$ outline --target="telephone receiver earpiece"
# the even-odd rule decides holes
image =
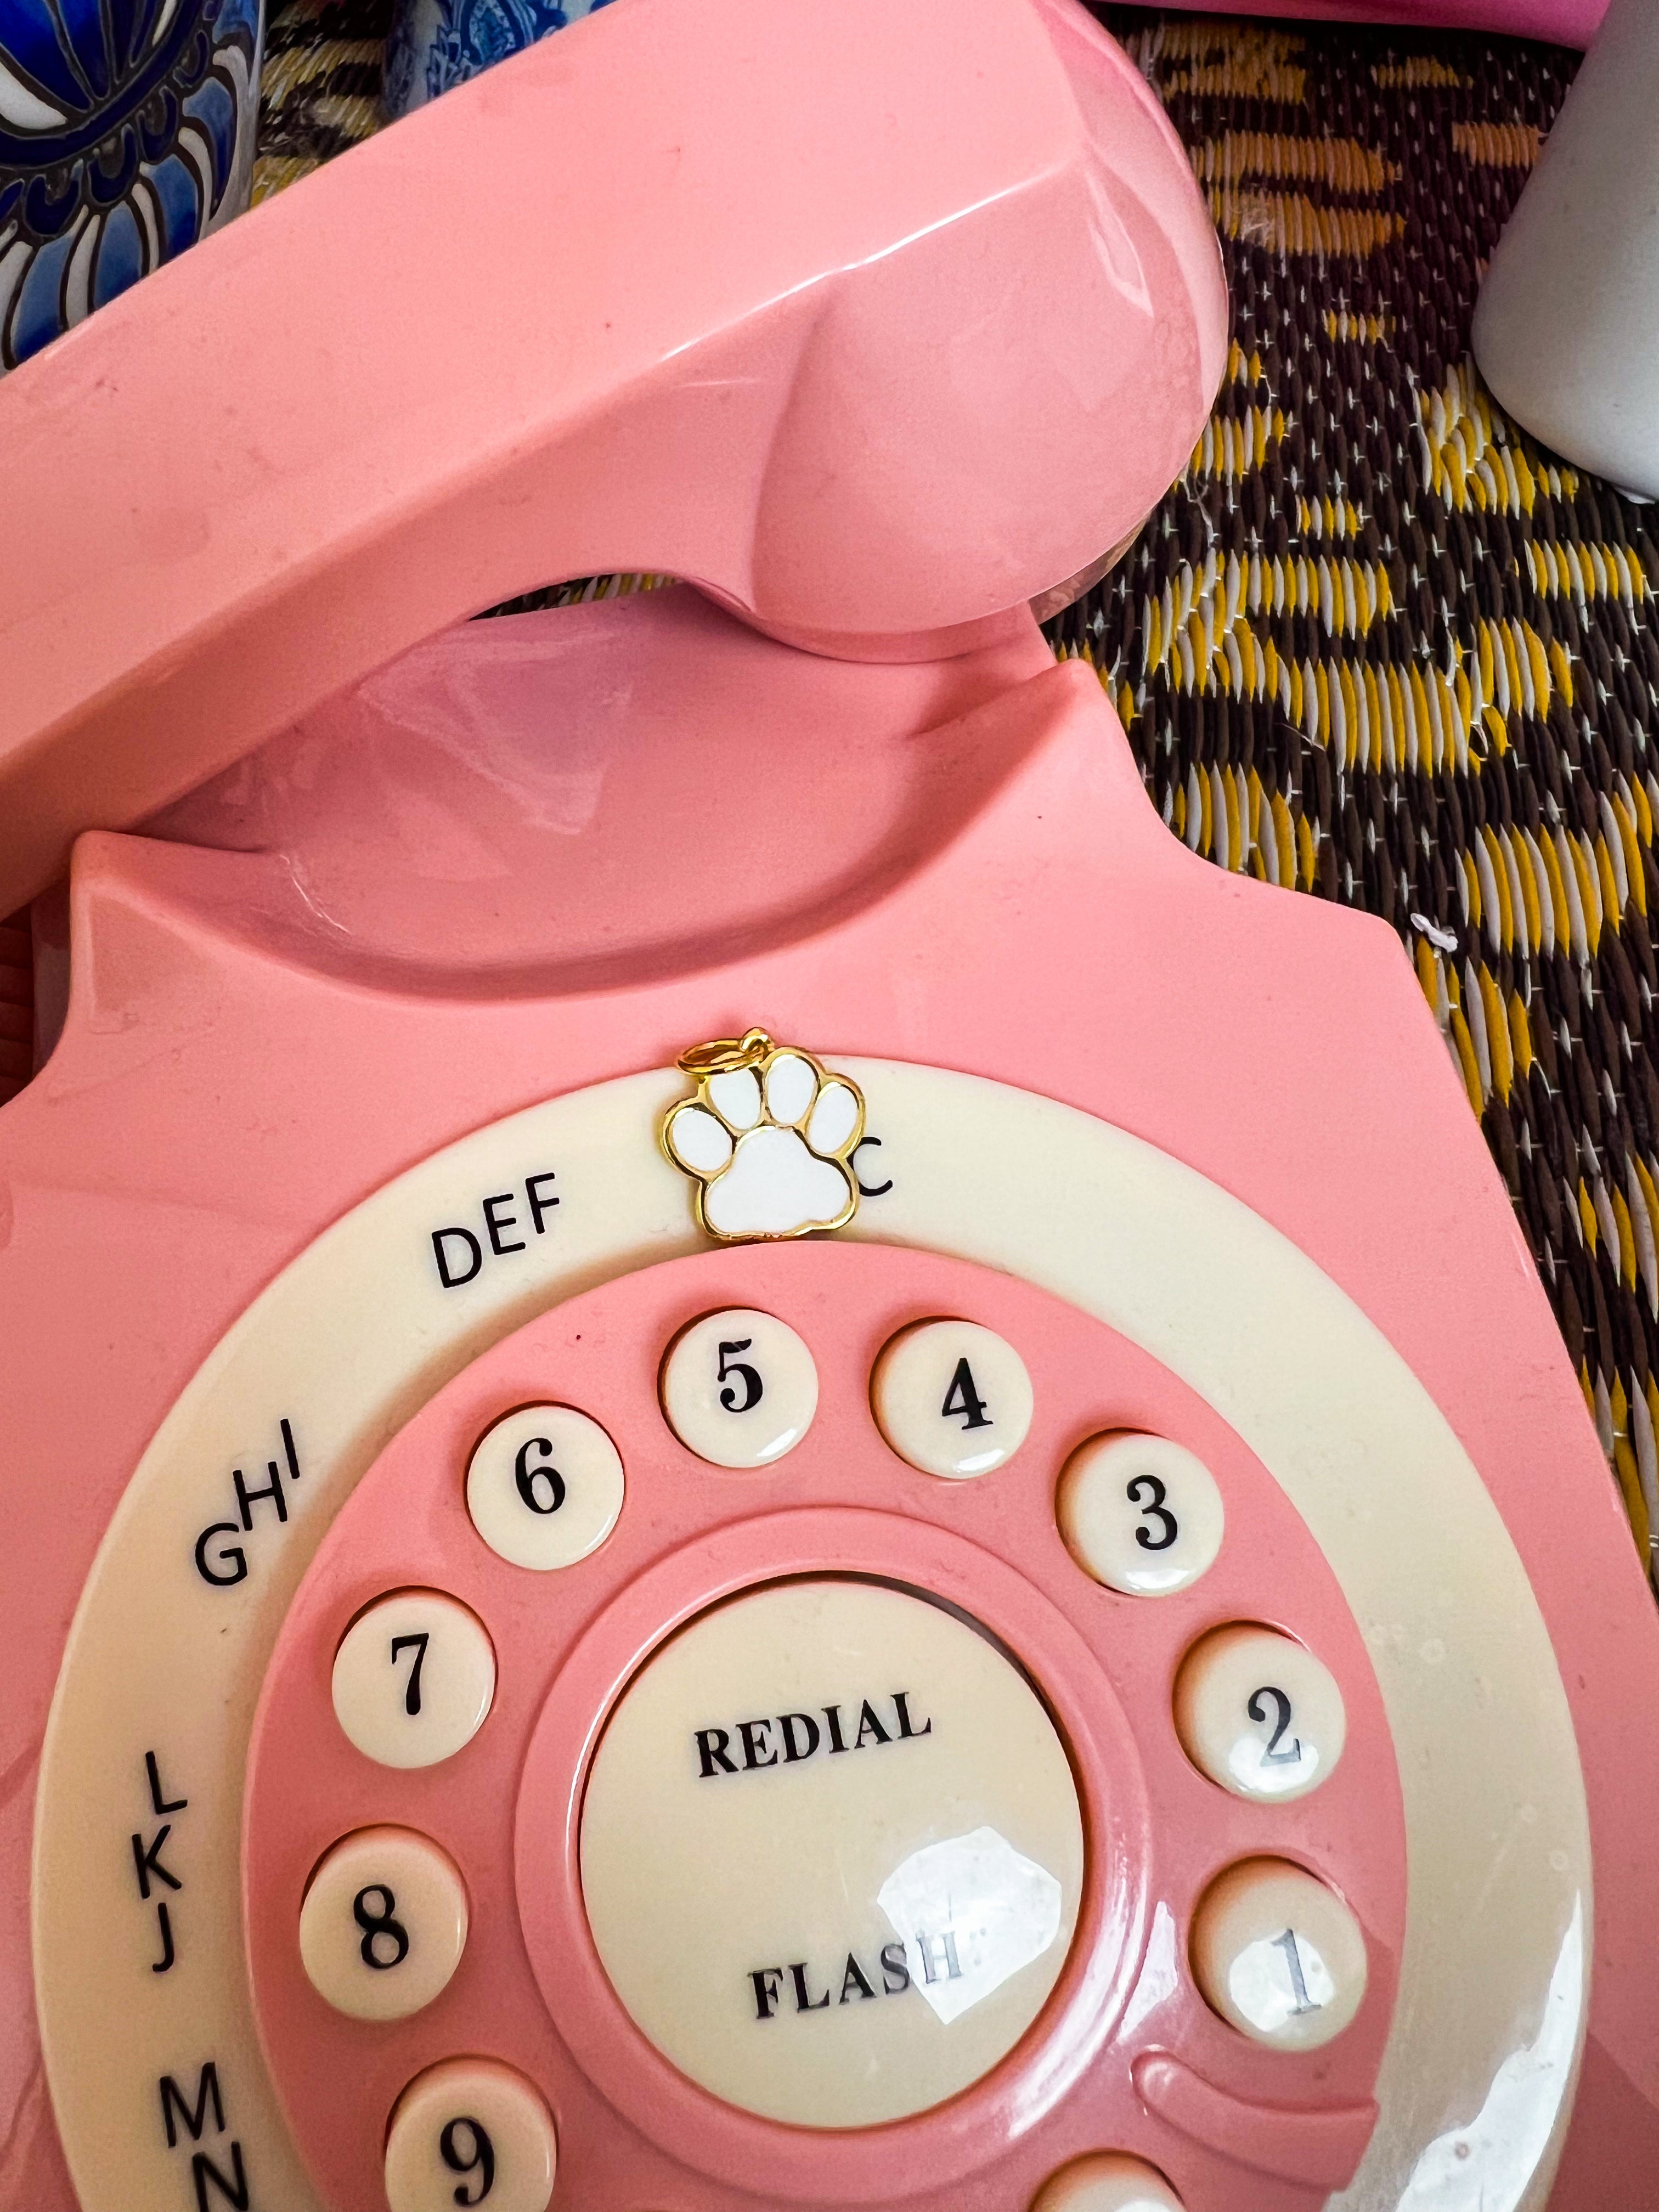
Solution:
[[[848,0],[832,9],[761,0],[615,0],[615,4],[392,129],[166,268],[0,383],[0,915],[58,877],[79,830],[131,826],[401,651],[457,620],[552,580],[612,569],[672,572],[772,635],[821,653],[884,660],[950,655],[981,643],[1133,532],[1194,445],[1224,366],[1227,308],[1216,240],[1180,146],[1146,84],[1075,0]]]

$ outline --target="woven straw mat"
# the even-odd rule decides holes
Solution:
[[[1577,66],[1565,51],[1494,37],[1241,21],[1097,5],[1164,100],[1220,228],[1233,304],[1233,345],[1221,397],[1188,468],[1115,574],[1049,628],[1056,653],[1088,659],[1121,709],[1152,799],[1173,832],[1217,865],[1385,916],[1407,948],[1530,1243],[1647,1564],[1659,1530],[1659,1085],[1654,1066],[1659,790],[1659,522],[1519,432],[1484,391],[1468,350],[1479,278]],[[375,128],[385,0],[290,0],[270,27],[256,193],[263,198]]]

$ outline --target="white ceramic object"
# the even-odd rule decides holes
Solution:
[[[1473,344],[1482,374],[1504,409],[1547,446],[1642,499],[1659,498],[1659,9],[1651,0],[1612,0],[1600,34],[1583,64],[1492,260],[1477,307]]]

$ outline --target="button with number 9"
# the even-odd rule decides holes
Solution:
[[[381,2021],[406,2018],[430,2003],[449,1983],[465,1947],[469,1919],[466,1891],[455,1864],[434,1842],[410,1829],[381,1826],[356,1832],[332,1847],[312,1876],[301,1911],[299,1938],[302,1963],[312,1984],[333,2008],[355,2019]]]
[[[872,1380],[872,1405],[880,1430],[891,1449],[918,1470],[945,1479],[966,1480],[988,1474],[1006,1464],[1021,1447],[1030,1430],[1035,1401],[1029,1374],[1019,1354],[1006,1340],[981,1325],[958,1319],[915,1324],[893,1339],[878,1357]]]
[[[588,1416],[567,1406],[540,1404],[519,1408],[495,1422],[473,1449],[466,1477],[467,1511],[479,1535],[493,1551],[513,1565],[542,1572],[569,1567],[598,1549],[612,1532],[623,1507],[624,1486],[623,1462],[609,1434]]]
[[[495,1686],[495,1659],[489,1637],[475,1614],[458,1601],[435,1590],[398,1591],[368,1607],[349,1627],[337,1651],[331,1674],[332,1703],[342,1729],[357,1749],[380,1765],[404,1770],[428,1766],[452,1757],[471,1740],[489,1711]]]
[[[556,2139],[554,2124],[541,2094],[524,2076],[496,2060],[469,2057],[447,2060],[417,2076],[404,2090],[394,2110],[386,2139],[384,2182],[391,2212],[453,2212],[453,2207],[488,2206],[488,2212],[544,2212],[551,2197],[556,2166]]]
[[[1328,1778],[1340,1759],[1346,1740],[1346,1714],[1341,1693],[1332,1674],[1302,1645],[1278,1632],[1254,1625],[1237,1624],[1217,1629],[1200,1640],[1182,1664],[1175,1691],[1176,1730],[1190,1759],[1209,1778],[1236,1796],[1259,1801],[1284,1802],[1304,1796]]]
[[[817,1412],[818,1386],[815,1364],[808,1346],[793,1329],[770,1315],[750,1310],[729,1310],[706,1316],[684,1328],[672,1343],[663,1363],[660,1381],[661,1402],[671,1428],[689,1449],[711,1464],[734,1469],[762,1468],[778,1461],[801,1442]]]
[[[1225,1520],[1221,1493],[1208,1469],[1194,1455],[1168,1439],[1139,1431],[1117,1431],[1094,1437],[1073,1452],[1062,1472],[1056,1506],[1060,1533],[1077,1562],[1097,1581],[1120,1592],[1141,1596],[1165,1596],[1190,1586],[1215,1563],[1222,1541]]]

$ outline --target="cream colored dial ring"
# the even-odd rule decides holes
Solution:
[[[238,1840],[246,1747],[266,1662],[293,1592],[331,1517],[392,1431],[477,1352],[577,1288],[702,1246],[655,1131],[683,1080],[665,1069],[591,1088],[502,1121],[410,1169],[325,1232],[276,1279],[221,1340],[161,1427],[110,1526],[78,1607],[43,1753],[33,1902],[37,2000],[55,2110],[82,2200],[138,2212],[173,2212],[188,2166],[155,2125],[158,2080],[168,2075],[193,2102],[210,2063],[256,2198],[316,2212],[258,2051],[242,1960]],[[1501,1517],[1443,1416],[1376,1328],[1308,1259],[1237,1200],[1140,1139],[1036,1095],[933,1068],[852,1061],[893,1188],[847,1234],[921,1246],[1012,1272],[1091,1312],[1148,1351],[1216,1407],[1280,1482],[1330,1559],[1370,1644],[1400,1754],[1412,1877],[1400,2002],[1378,2089],[1382,2118],[1345,2203],[1370,2211],[1401,2202],[1420,2158],[1480,2107],[1517,2041],[1538,2036],[1539,2159],[1513,2212],[1544,2203],[1583,2031],[1590,1892],[1587,1814],[1567,1706],[1546,1629]],[[433,1234],[475,1214],[482,1195],[529,1185],[545,1196],[556,1175],[562,1203],[546,1233],[453,1289],[433,1262]],[[127,1837],[172,1819],[167,1859],[186,1883],[188,1945],[157,1975],[155,1917],[136,1909]],[[1481,1807],[1525,1803],[1539,1813],[1495,1870]],[[340,1313],[355,1315],[354,1359],[332,1358]],[[283,1488],[286,1519],[259,1498],[267,1467]],[[175,1815],[151,1812],[150,1752],[162,1803],[189,1801]],[[1539,2035],[1551,1997],[1560,2034]]]

